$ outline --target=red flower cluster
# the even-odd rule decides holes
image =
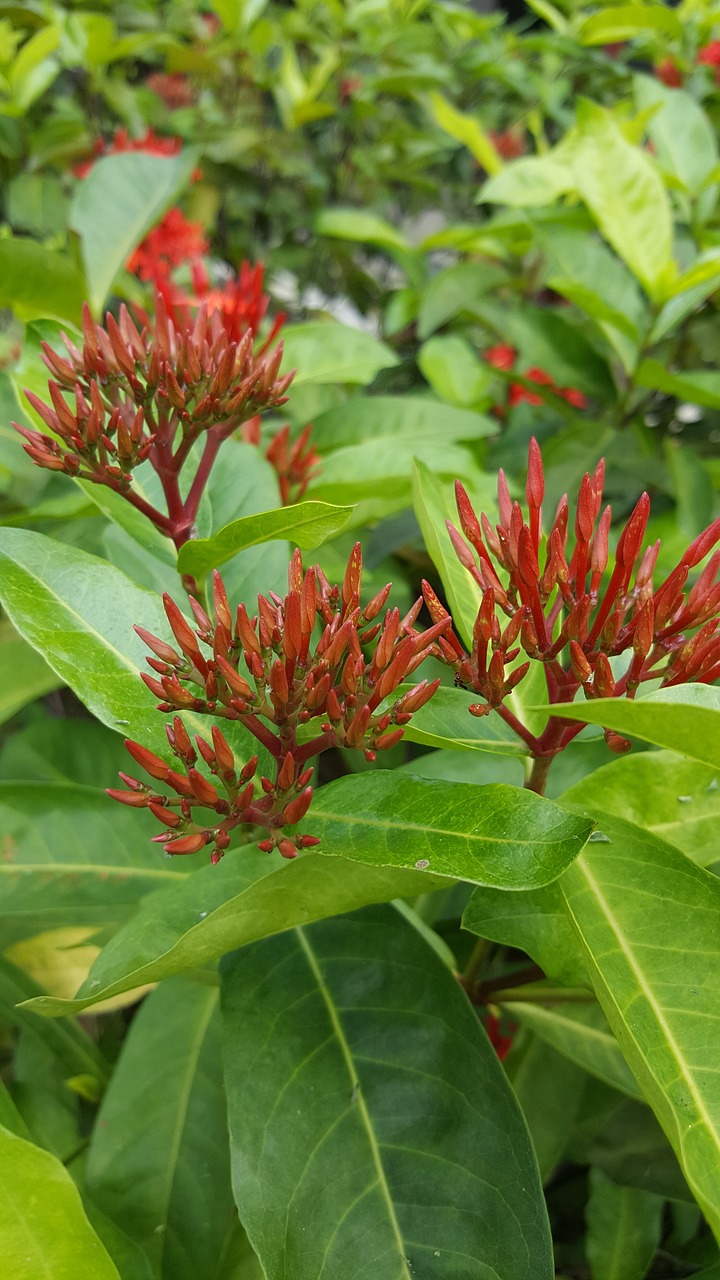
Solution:
[[[124,128],[116,131],[110,143],[101,138],[95,140],[93,157],[73,167],[74,176],[85,178],[101,156],[127,152],[141,152],[163,156],[172,156],[178,154],[182,147],[182,140],[175,136],[161,136],[149,128],[141,138],[132,138]]]
[[[282,503],[288,505],[300,501],[317,472],[320,456],[313,447],[310,441],[312,426],[308,424],[294,443],[290,438],[290,428],[287,424],[276,435],[266,453],[266,457],[277,473]]]
[[[518,158],[526,153],[526,141],[524,129],[515,127],[501,132],[489,130],[488,136],[499,155],[506,160]]]
[[[154,93],[158,95],[169,110],[174,110],[184,107],[193,105],[196,99],[195,91],[184,73],[178,72],[171,73],[163,72],[155,72],[147,77],[146,84]]]
[[[682,87],[684,78],[680,69],[672,58],[668,57],[654,67],[655,74],[658,79],[667,86],[673,88],[678,88]]]
[[[164,712],[191,710],[241,722],[271,756],[274,776],[260,778],[261,793],[256,795],[253,779],[258,765],[257,755],[237,772],[232,750],[217,726],[212,728],[212,745],[198,735],[197,750],[217,781],[213,784],[196,768],[197,754],[177,714],[167,735],[184,771],[178,772],[136,742],[126,743],[134,759],[163,786],[161,792],[123,774],[127,791],[110,791],[110,796],[134,807],[148,806],[166,829],[158,839],[169,854],[188,854],[212,845],[211,861],[217,862],[227,848],[234,828],[245,825],[267,832],[258,847],[292,859],[300,848],[319,843],[315,837],[283,834],[283,828],[303,821],[313,797],[311,760],[327,749],[339,746],[363,750],[368,759],[398,743],[412,715],[432,697],[441,681],[423,681],[400,696],[388,710],[381,705],[430,654],[438,654],[436,641],[451,625],[445,617],[422,633],[414,630],[422,599],[401,619],[398,609],[388,609],[382,622],[375,622],[389,595],[390,583],[363,607],[360,603],[362,560],[359,543],[352,551],[341,586],[331,586],[318,566],[304,573],[299,550],[291,559],[287,596],[258,596],[258,614],[251,619],[243,603],[232,614],[220,574],[214,573],[214,623],[191,596],[194,630],[168,595],[163,602],[178,649],[138,627],[153,656],[147,660],[155,675],[142,677]],[[211,824],[193,816],[193,807],[212,808],[219,818]],[[317,721],[316,735],[301,734],[301,728]],[[312,642],[317,620],[321,628],[319,640]]]
[[[681,88],[684,82],[684,73],[672,57],[668,57],[655,66],[655,74],[663,83],[672,88]],[[704,65],[713,69],[716,82],[720,85],[720,40],[714,40],[699,50],[696,60],[696,65]]]
[[[537,442],[531,441],[526,492],[528,515],[524,517],[520,504],[512,501],[501,469],[498,487],[500,522],[494,528],[485,514],[478,520],[462,484],[455,485],[462,534],[448,521],[448,528],[457,556],[482,590],[482,602],[475,622],[473,650],[468,655],[453,632],[438,641],[446,660],[455,668],[458,682],[478,693],[483,700],[470,707],[472,714],[482,717],[493,707],[523,739],[534,756],[552,757],[583,729],[581,704],[576,722],[552,717],[540,737],[533,736],[504,705],[507,695],[521,682],[534,660],[543,663],[550,702],[573,702],[580,688],[587,698],[632,697],[643,682],[658,679],[663,687],[689,682],[709,683],[720,677],[720,581],[720,551],[716,551],[687,595],[684,590],[690,573],[720,541],[720,518],[693,541],[672,573],[655,589],[652,578],[660,547],[659,541],[640,554],[650,508],[648,495],[643,493],[618,540],[609,581],[603,586],[605,571],[610,561],[609,538],[612,515],[609,505],[601,512],[604,462],[582,479],[573,526],[574,546],[568,551],[569,509],[566,495],[561,500],[547,538],[544,567],[540,566],[541,508],[544,492],[543,466]],[[426,582],[422,587],[431,616],[438,622],[449,616]],[[606,731],[610,748],[623,751],[630,744]],[[624,653],[628,655],[622,675],[610,662]],[[502,628],[497,611],[510,619]],[[528,660],[516,665],[522,652]]]
[[[562,388],[556,385],[551,376],[543,369],[533,366],[521,375],[530,382],[546,386],[556,395],[560,396],[574,407],[580,409],[587,407],[587,397],[577,388]],[[485,360],[500,371],[509,372],[513,369],[517,356],[516,349],[507,344],[498,344],[486,350],[484,354]],[[511,382],[508,394],[508,402],[511,408],[523,402],[533,405],[543,404],[543,397],[534,392],[521,382]]]
[[[128,270],[138,275],[141,280],[153,283],[160,292],[169,286],[172,274],[177,267],[199,258],[207,252],[208,246],[201,224],[189,221],[178,207],[169,210],[157,226],[152,229],[131,255],[126,264]]]
[[[204,304],[210,313],[217,312],[229,339],[237,342],[249,330],[256,338],[268,309],[270,298],[264,291],[264,264],[258,263],[253,266],[245,260],[241,263],[237,277],[229,281],[220,289],[213,286],[204,264],[196,260],[192,266],[193,294],[187,295],[167,281],[163,281],[160,286],[169,314],[178,328],[190,327],[196,306]],[[275,340],[286,319],[285,313],[280,312],[273,322],[260,350],[264,352]]]

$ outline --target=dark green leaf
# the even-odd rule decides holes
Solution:
[[[508,1015],[530,1029],[542,1040],[586,1071],[624,1093],[641,1101],[644,1096],[627,1064],[602,1012],[596,1004],[580,1004],[560,1003],[553,1005],[513,1001],[507,1005]]]
[[[591,1169],[590,1174],[590,1194],[586,1211],[586,1254],[591,1266],[593,1280],[644,1280],[661,1239],[663,1200],[653,1193],[637,1188],[617,1185],[598,1169]]]
[[[368,333],[336,322],[316,321],[288,326],[283,331],[284,354],[282,368],[283,372],[298,369],[294,384],[299,385],[309,382],[324,383],[346,383],[364,385],[370,383],[379,371],[397,364],[399,359],[392,350]]]
[[[24,641],[9,622],[3,620],[0,624],[0,670],[12,674],[12,679],[7,679],[0,690],[0,723],[4,723],[24,706],[56,688],[61,682],[37,651]]]
[[[498,433],[498,423],[482,414],[448,405],[430,396],[405,396],[389,397],[373,395],[350,400],[321,414],[314,420],[312,439],[314,445],[325,455],[340,448],[387,439],[394,440],[396,448],[403,448],[402,441],[406,441],[405,449],[408,454],[414,453],[416,441],[424,437],[448,442],[469,441]]]
[[[222,990],[234,1189],[240,1213],[269,1280],[327,1280],[341,1274],[347,1280],[406,1280],[425,1273],[443,1280],[502,1275],[503,1280],[545,1280],[552,1275],[549,1236],[535,1160],[522,1118],[498,1062],[452,974],[414,930],[387,907],[316,925],[238,952],[224,964]]]

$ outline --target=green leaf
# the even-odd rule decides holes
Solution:
[[[103,791],[79,785],[55,782],[0,782],[0,823],[3,833],[5,856],[0,862],[0,921],[5,945],[46,930],[73,925],[114,925],[130,915],[138,900],[153,889],[185,879],[185,867],[174,863],[171,871],[148,841],[158,830],[146,815],[113,802]],[[99,776],[97,782],[115,785],[117,778]]]
[[[217,988],[179,977],[162,983],[143,1003],[133,1021],[98,1114],[89,1146],[86,1173],[88,1190],[95,1204],[144,1249],[158,1276],[181,1280],[216,1275],[227,1243],[237,1221],[230,1180],[226,1108],[221,1069],[221,1040]]]
[[[5,680],[0,688],[0,724],[5,722],[24,706],[56,688],[61,682],[41,656],[19,636],[11,624],[4,619],[0,624],[0,670],[12,674],[12,679]]]
[[[478,262],[464,262],[437,272],[423,293],[418,316],[417,328],[419,337],[424,339],[463,311],[479,297],[506,281],[508,274],[506,269],[494,263]]]
[[[433,747],[467,751],[488,752],[501,755],[525,756],[529,753],[527,747],[498,715],[476,717],[469,714],[468,706],[477,702],[477,694],[442,685],[427,704],[414,714],[412,720],[405,728],[405,740]],[[397,695],[408,692],[412,686],[408,684],[398,687]],[[478,762],[478,771],[482,771],[482,764]]]
[[[100,1090],[109,1075],[108,1065],[96,1044],[74,1019],[50,1023],[36,1016],[27,1006],[27,1000],[40,997],[41,987],[20,968],[4,956],[0,956],[0,1007],[3,1022],[17,1029],[26,1044],[35,1045],[60,1067],[63,1080],[73,1076],[84,1075],[89,1076]],[[16,1079],[20,1074],[20,1063],[16,1058],[15,1071]]]
[[[159,596],[135,585],[128,577],[105,561],[40,534],[24,530],[2,529],[0,533],[0,598],[14,626],[105,725],[140,741],[163,758],[169,754],[162,718],[151,712],[153,702],[139,677],[146,664],[147,649],[132,628],[134,621],[165,639],[172,639]],[[193,732],[208,733],[208,719],[190,712],[185,722]],[[249,745],[249,735],[239,736],[236,742]]]
[[[459,408],[469,408],[485,398],[496,375],[491,366],[480,360],[468,341],[458,335],[443,335],[430,338],[422,346],[417,356],[419,369],[435,391],[442,399]]]
[[[710,370],[669,372],[659,360],[646,359],[641,363],[635,379],[639,385],[661,391],[680,400],[707,406],[715,409],[720,408],[720,373]]]
[[[590,986],[581,946],[568,920],[560,887],[557,881],[542,888],[511,894],[501,890],[479,887],[473,892],[462,918],[463,928],[479,936],[526,952],[550,979],[567,986]]]
[[[341,530],[352,513],[353,507],[340,507],[317,501],[306,501],[297,504],[240,518],[225,526],[210,538],[190,540],[183,545],[178,555],[178,568],[181,573],[187,573],[201,579],[212,569],[224,563],[245,548],[276,539],[288,539],[304,550],[312,550]]]
[[[576,180],[570,167],[549,155],[522,157],[505,166],[498,174],[490,178],[482,187],[478,197],[479,202],[505,205],[520,208],[554,204],[560,196],[576,191]]]
[[[418,440],[425,438],[435,443],[440,439],[445,442],[470,441],[498,433],[498,422],[488,417],[466,409],[453,407],[430,396],[372,396],[350,400],[321,414],[314,419],[312,443],[324,456],[339,449],[378,441],[382,449],[386,440],[395,441],[397,448],[400,441],[406,441],[406,453],[412,453]]]
[[[547,1182],[563,1156],[571,1129],[586,1089],[587,1077],[576,1065],[535,1036],[527,1037],[520,1053],[514,1044],[512,1053],[505,1063],[516,1097],[521,1107],[528,1126],[543,1182]]]
[[[4,1207],[0,1229],[0,1246],[7,1280],[37,1280],[42,1274],[54,1280],[120,1280],[118,1272],[86,1218],[78,1192],[69,1174],[56,1157],[0,1127],[0,1191]]]
[[[469,149],[471,153],[486,172],[492,175],[498,173],[502,168],[502,161],[496,150],[494,145],[478,119],[459,111],[439,93],[431,92],[428,101],[430,114],[435,122],[443,131]]]
[[[30,321],[42,317],[49,317],[74,324],[79,321],[86,288],[82,273],[72,261],[57,251],[49,249],[28,238],[7,237],[0,240],[0,306],[11,308],[22,321]]]
[[[297,386],[307,383],[344,383],[364,385],[372,382],[379,370],[398,365],[398,358],[392,350],[368,333],[333,321],[314,321],[301,324],[287,326],[283,331],[283,372],[298,369],[293,385]]]
[[[681,448],[678,442],[669,438],[665,441],[664,453],[672,481],[675,495],[678,528],[689,542],[706,529],[712,521],[714,508],[714,498],[712,480],[707,466],[693,451]]]
[[[642,150],[626,141],[618,124],[605,109],[582,99],[578,107],[578,141],[571,154],[578,189],[603,235],[634,274],[654,301],[663,301],[677,272],[672,255],[672,220],[669,199],[661,178],[650,157]]]
[[[311,920],[347,911],[371,903],[415,895],[448,884],[443,877],[420,871],[364,867],[351,862],[331,861],[323,855],[304,853],[290,864],[276,854],[266,855],[253,846],[233,850],[216,868],[206,865],[179,883],[144,897],[137,914],[108,942],[73,1002],[46,997],[33,1001],[33,1009],[55,1016],[85,1008],[112,995],[214,962],[232,949]]]
[[[586,1255],[591,1266],[593,1280],[644,1280],[661,1240],[663,1201],[659,1196],[636,1187],[619,1186],[598,1169],[591,1169],[589,1177],[590,1193],[586,1211]]]
[[[430,468],[421,461],[415,461],[413,478],[413,494],[414,508],[428,552],[440,576],[446,592],[455,627],[462,641],[468,646],[472,645],[473,629],[483,594],[468,571],[460,564],[445,526],[446,519],[452,520],[457,526],[458,518],[451,485],[442,483]],[[469,486],[469,496],[477,510],[493,511],[495,500],[487,477],[487,492],[478,496],[475,485]]]
[[[437,781],[389,771],[349,775],[322,788],[314,798],[311,823],[313,832],[323,837],[323,852],[376,866],[419,869],[431,874],[509,890],[536,888],[554,881],[577,855],[593,827],[533,793],[503,784],[484,786]]]
[[[177,563],[177,553],[171,540],[160,532],[145,515],[127,501],[125,497],[103,485],[99,485],[86,480],[75,479],[75,483],[95,507],[132,537],[134,541],[160,563],[175,570]],[[143,472],[139,479],[136,472],[133,476],[133,493],[156,505],[144,487],[142,482],[150,478]],[[162,501],[158,509],[163,513],[164,507]]]
[[[595,813],[602,826],[602,814],[609,813],[628,820],[674,845],[700,866],[709,866],[720,860],[717,834],[720,827],[720,793],[717,770],[669,751],[654,751],[627,755],[599,769],[563,794],[563,803],[574,803],[577,795],[588,810]]]
[[[321,1277],[372,1275],[373,1280],[406,1280],[425,1274],[445,1280],[484,1275],[526,1280],[531,1257],[533,1280],[552,1276],[550,1241],[535,1159],[521,1114],[497,1059],[453,976],[413,928],[385,907],[326,922],[242,950],[223,963],[222,994],[234,1190],[241,1217],[269,1280],[317,1280]],[[457,1121],[458,1107],[473,1130],[468,1144]]]
[[[683,35],[683,24],[677,13],[661,4],[643,4],[616,5],[594,13],[582,21],[577,32],[577,38],[583,46],[592,46],[627,41],[639,36],[650,36],[653,32],[675,40],[681,40]]]
[[[553,1006],[513,1001],[506,1006],[509,1016],[531,1030],[545,1042],[590,1074],[628,1095],[643,1101],[644,1095],[628,1066],[601,1010],[595,1004],[583,1005],[560,1004]]]
[[[177,156],[167,157],[137,152],[127,152],[106,156],[97,161],[79,185],[71,208],[70,225],[82,238],[82,250],[92,308],[97,313],[102,309],[116,277],[131,253],[187,183],[197,160],[195,152],[187,149]]]
[[[570,919],[583,946],[595,991],[627,1060],[676,1153],[691,1190],[716,1234],[720,1231],[720,1097],[716,1067],[720,1048],[720,1021],[717,998],[720,971],[717,924],[720,907],[719,880],[692,864],[670,845],[620,819],[603,816],[605,842],[593,844],[568,869],[560,883]]]
[[[433,473],[450,478],[466,474],[472,466],[472,459],[467,449],[452,443],[444,443],[437,429],[434,433],[419,437],[400,448],[398,440],[391,435],[375,439],[371,446],[360,444],[336,450],[324,459],[319,477],[311,484],[310,494],[329,502],[354,503],[364,500],[381,502],[383,514],[410,506],[411,499],[411,478],[414,458],[423,461]],[[354,521],[359,518],[356,511]]]
[[[371,244],[391,251],[412,252],[412,245],[399,230],[384,219],[368,210],[348,208],[328,208],[321,211],[315,219],[315,230],[319,235]]]
[[[581,719],[587,723],[598,724],[620,733],[639,738],[659,746],[669,748],[716,769],[720,769],[720,691],[710,686],[677,686],[677,687],[631,701],[624,699],[600,699],[582,703]],[[553,716],[572,719],[577,717],[579,708],[567,705],[551,707]]]
[[[696,100],[684,90],[667,88],[657,77],[639,75],[634,78],[635,95],[639,110],[653,108],[647,127],[659,164],[680,181],[685,189],[693,195],[698,195],[720,160],[716,133],[707,115]],[[655,11],[679,23],[678,15],[671,9],[660,6]]]

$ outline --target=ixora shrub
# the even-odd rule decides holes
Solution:
[[[643,492],[616,537],[600,464],[544,523],[545,479],[539,446],[531,440],[524,508],[501,470],[496,513],[490,494],[473,495],[474,472],[457,478],[455,517],[445,483],[418,463],[415,506],[436,571],[414,603],[393,604],[391,583],[364,582],[361,542],[340,553],[354,509],[311,500],[280,506],[278,479],[259,449],[258,415],[282,402],[292,384],[276,334],[207,302],[173,312],[160,298],[155,320],[85,318],[84,335],[42,347],[51,382],[27,397],[41,427],[20,427],[28,455],[111,517],[129,561],[140,546],[160,592],[64,538],[7,526],[0,536],[0,593],[21,653],[37,653],[94,717],[37,718],[8,740],[0,761],[5,847],[0,990],[6,1020],[21,1031],[11,1079],[0,1095],[3,1197],[11,1217],[0,1229],[12,1276],[333,1280],[542,1280],[585,1273],[642,1280],[660,1256],[666,1274],[715,1273],[720,1225],[717,824],[720,759],[720,519],[709,524],[666,561],[659,539],[644,548],[651,503]],[[221,522],[246,476],[277,494],[270,509]],[[569,1227],[561,1188],[569,1179],[587,1220]],[[141,776],[116,751],[119,732]],[[104,794],[119,763],[124,788]],[[261,582],[254,606],[247,581]]]

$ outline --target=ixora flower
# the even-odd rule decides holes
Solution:
[[[652,583],[660,541],[641,552],[650,509],[649,495],[642,493],[619,538],[608,580],[604,577],[610,561],[609,534],[613,512],[607,505],[601,515],[604,460],[581,483],[573,526],[574,546],[568,547],[570,519],[567,496],[561,498],[547,540],[543,567],[540,558],[544,474],[539,446],[531,440],[526,491],[527,516],[511,498],[503,471],[499,472],[498,495],[500,522],[494,528],[484,513],[479,520],[461,483],[455,484],[461,534],[450,521],[447,526],[457,556],[482,591],[482,601],[475,621],[472,652],[466,653],[454,632],[445,633],[438,641],[446,661],[455,668],[457,682],[475,691],[482,699],[468,709],[478,717],[495,709],[529,747],[531,755],[549,762],[584,728],[581,703],[576,721],[551,716],[543,733],[535,737],[515,716],[504,701],[536,661],[543,663],[549,702],[572,703],[581,689],[587,698],[632,697],[647,680],[669,687],[688,682],[709,683],[720,677],[720,581],[720,550],[716,550],[688,592],[688,577],[720,541],[720,518],[690,544],[676,567],[657,587]],[[422,587],[431,617],[438,622],[449,617],[428,582]],[[607,744],[615,751],[627,750],[629,742],[606,730]],[[622,674],[611,660],[627,654]],[[502,627],[497,611],[509,620]]]
[[[85,178],[101,156],[128,152],[139,152],[163,156],[172,156],[178,154],[182,147],[182,138],[175,136],[158,135],[152,129],[148,129],[145,134],[138,138],[132,138],[124,128],[116,131],[111,141],[107,143],[104,139],[98,137],[93,146],[93,156],[72,168],[74,176]]]
[[[527,381],[546,386],[550,391],[564,399],[574,407],[580,409],[587,407],[587,399],[583,392],[577,388],[561,388],[554,381],[550,374],[538,367],[533,366],[525,371],[522,375]],[[508,344],[498,344],[484,351],[484,359],[498,370],[509,373],[513,370],[517,356],[517,350]],[[543,404],[543,397],[533,391],[522,382],[512,382],[509,387],[508,402],[511,408],[522,402],[537,406]]]
[[[251,619],[243,603],[232,613],[220,574],[213,574],[214,623],[192,596],[193,628],[170,597],[164,596],[165,609],[178,649],[136,626],[137,631],[153,653],[147,661],[155,674],[142,677],[164,712],[191,711],[241,723],[256,738],[273,762],[273,778],[262,776],[256,789],[257,755],[238,771],[228,740],[216,725],[211,728],[211,742],[197,735],[193,746],[178,713],[167,730],[170,747],[180,762],[180,773],[138,743],[126,742],[130,754],[161,787],[154,788],[122,773],[127,790],[109,790],[110,796],[133,807],[148,807],[166,829],[156,838],[169,854],[191,854],[210,846],[212,863],[219,860],[230,843],[232,829],[243,826],[266,832],[258,847],[293,859],[299,849],[319,843],[316,837],[283,834],[283,828],[303,821],[312,801],[312,760],[326,749],[339,746],[363,750],[368,760],[399,742],[412,715],[432,697],[441,681],[420,682],[385,709],[381,705],[430,654],[438,655],[437,639],[451,627],[447,616],[420,633],[413,626],[422,606],[421,597],[403,619],[396,608],[387,610],[382,622],[376,620],[388,598],[389,583],[364,607],[360,604],[362,558],[359,543],[351,553],[342,584],[331,587],[319,566],[304,571],[299,550],[290,562],[287,596],[258,596],[258,614]],[[196,767],[199,755],[216,781],[212,782]],[[192,812],[198,808],[215,812],[214,822]],[[318,619],[321,631],[316,644],[312,638]]]
[[[176,323],[169,317],[163,298],[159,297],[154,322],[139,329],[123,305],[117,322],[109,312],[104,326],[95,323],[86,305],[83,311],[83,349],[63,335],[67,356],[61,356],[43,342],[43,358],[53,377],[49,382],[50,405],[30,391],[25,396],[53,435],[15,425],[25,440],[24,449],[37,465],[104,485],[121,494],[179,546],[190,537],[205,484],[222,442],[260,411],[283,404],[294,372],[279,376],[283,344],[268,352],[266,340],[257,350],[255,329],[234,324],[231,337],[222,312],[205,304]],[[133,487],[133,470],[147,459],[161,480],[167,512],[152,507]],[[196,441],[205,436],[204,450],[186,498],[181,497],[179,477]]]
[[[184,263],[198,259],[207,252],[208,246],[201,224],[188,220],[179,208],[173,206],[147,235],[130,256],[127,262],[127,269],[144,281],[153,283],[159,290],[166,286],[175,270]]]

